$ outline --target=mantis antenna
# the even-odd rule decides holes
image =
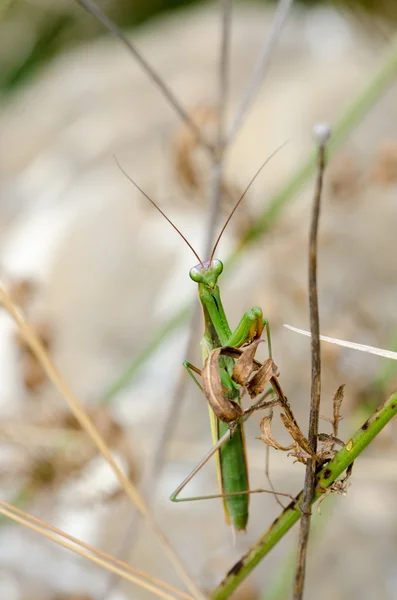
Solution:
[[[237,209],[240,204],[246,195],[250,188],[265,166],[288,142],[285,142],[275,150],[262,164],[251,179],[244,191],[238,200],[230,214],[227,219],[220,232],[214,246],[210,257],[209,264],[211,264],[215,254],[215,252],[225,230]]]
[[[207,264],[211,265],[217,248],[224,232],[237,209],[254,182],[268,162],[285,146],[287,142],[285,142],[275,150],[262,164],[251,179],[247,186],[235,205],[222,228],[217,238],[209,260]],[[134,186],[157,210],[169,223],[189,247],[199,262],[202,268],[204,269],[204,263],[199,256],[193,247],[187,239],[172,221],[149,195],[136,183],[120,164],[116,156],[113,156],[118,167],[125,176]]]
[[[172,221],[163,211],[149,195],[136,183],[124,169],[119,162],[116,156],[114,156],[115,161],[118,167],[125,176],[135,187],[160,213],[169,223],[180,236],[192,251],[198,260],[203,269],[205,265],[193,247],[187,239]]]

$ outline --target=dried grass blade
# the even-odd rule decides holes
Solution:
[[[70,409],[82,427],[87,433],[111,467],[127,495],[134,504],[158,538],[166,554],[181,578],[194,597],[202,600],[206,599],[205,595],[200,591],[188,573],[163,532],[152,516],[146,504],[135,485],[127,478],[114,459],[108,447],[99,434],[97,429],[80,402],[71,390],[55,366],[41,342],[7,292],[4,286],[0,283],[0,302],[13,318],[22,336],[53,384],[67,402]]]
[[[338,387],[338,388],[334,396],[333,401],[333,424],[332,422],[333,430],[333,434],[336,438],[338,435],[338,430],[339,422],[342,418],[340,411],[341,407],[344,397],[344,389],[345,385],[343,384]]]
[[[257,439],[263,442],[268,446],[275,448],[276,450],[287,451],[293,449],[296,445],[290,445],[292,446],[285,447],[279,444],[275,439],[271,430],[272,414],[263,417],[260,424],[261,437]]]
[[[172,596],[163,590],[170,590],[178,597],[187,600],[191,600],[191,596],[175,588],[167,583],[157,579],[142,571],[135,569],[122,561],[115,559],[106,553],[97,549],[33,516],[7,503],[0,501],[0,513],[9,518],[64,547],[131,582],[136,584],[144,588],[158,596],[166,600],[175,600],[175,596]],[[87,552],[83,551],[79,546],[89,551]],[[64,541],[68,539],[71,543]]]

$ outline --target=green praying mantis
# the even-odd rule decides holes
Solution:
[[[277,148],[259,168],[239,199],[222,228],[213,248],[209,260],[203,261],[189,242],[176,226],[160,208],[131,178],[119,164],[120,169],[133,184],[154,206],[179,234],[200,262],[190,270],[190,277],[198,286],[198,292],[204,319],[204,333],[201,344],[204,367],[202,371],[188,362],[183,363],[189,374],[204,393],[208,402],[212,437],[214,446],[192,472],[170,496],[171,501],[177,502],[216,498],[222,498],[226,522],[233,525],[236,530],[245,530],[248,522],[249,494],[267,490],[250,490],[247,463],[246,449],[243,424],[250,414],[259,409],[276,405],[278,401],[266,401],[267,392],[250,408],[243,410],[241,406],[241,395],[242,385],[247,383],[248,377],[239,373],[240,369],[236,368],[240,361],[242,370],[247,367],[247,360],[244,360],[244,348],[249,349],[250,374],[256,370],[262,383],[257,386],[254,381],[252,398],[263,392],[265,384],[276,374],[277,370],[272,360],[271,340],[269,323],[259,307],[254,307],[245,313],[233,332],[230,327],[221,300],[218,279],[223,270],[223,262],[214,258],[217,247],[229,222],[251,186],[264,167],[280,148]],[[180,492],[202,467],[216,453],[217,471],[220,494],[190,498],[177,498]],[[266,331],[269,359],[263,365],[254,359],[255,350],[264,330]],[[202,386],[195,375],[203,376]]]

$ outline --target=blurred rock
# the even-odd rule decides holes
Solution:
[[[31,318],[51,322],[51,354],[73,389],[85,402],[96,404],[125,366],[141,353],[172,314],[194,298],[195,288],[187,274],[195,260],[187,247],[116,167],[113,154],[136,182],[156,200],[198,250],[203,247],[211,176],[209,161],[200,148],[185,143],[191,162],[184,162],[186,182],[181,186],[180,140],[185,128],[121,45],[105,37],[94,44],[81,46],[57,58],[32,82],[2,103],[0,115],[0,212],[2,272],[9,279],[28,278],[39,282],[40,299]],[[223,219],[236,193],[244,188],[263,159],[288,139],[288,145],[270,162],[249,193],[221,243],[217,257],[227,257],[246,227],[286,183],[312,148],[311,128],[319,120],[334,124],[380,66],[385,49],[379,41],[370,40],[339,12],[295,10],[282,36],[268,79],[227,157]],[[320,234],[319,285],[322,331],[328,335],[388,348],[397,325],[394,241],[397,220],[396,181],[392,174],[397,131],[396,88],[391,88],[331,161],[326,179]],[[284,211],[270,233],[246,252],[230,276],[226,267],[221,284],[225,307],[233,325],[251,305],[261,305],[272,326],[274,355],[287,396],[305,427],[310,390],[310,343],[285,329],[283,323],[307,327],[307,234],[313,187],[312,181]],[[205,402],[191,385],[174,441],[189,447],[169,463],[159,482],[155,502],[157,516],[196,577],[202,574],[204,564],[216,554],[229,564],[259,536],[280,510],[272,498],[254,497],[249,530],[233,548],[229,531],[223,524],[220,502],[170,505],[168,496],[201,456],[196,450],[210,444]],[[192,9],[142,28],[133,39],[192,113],[210,115],[216,102],[216,60],[219,44],[219,21],[214,7]],[[175,330],[112,403],[113,418],[128,432],[141,465],[145,465],[161,431],[161,424],[180,371],[187,329]],[[270,11],[260,6],[235,7],[228,120],[234,116],[272,17]],[[324,346],[323,414],[329,414],[335,388],[346,382],[341,438],[351,430],[347,416],[354,402],[382,366],[382,359]],[[60,581],[55,567],[63,550],[36,555],[35,576],[63,593],[75,592],[73,574],[88,593],[100,594],[107,584],[107,574],[98,575],[92,591],[92,573],[79,566]],[[361,561],[359,549],[367,542],[360,524],[366,510],[379,509],[379,502],[367,502],[363,494],[361,516],[345,510],[349,497],[337,500],[337,510],[330,522],[340,534],[338,548],[357,540],[354,560]],[[96,513],[95,541],[115,553],[131,519],[131,508],[121,504],[114,511]],[[151,534],[140,535],[132,556],[133,564],[171,580],[169,565]],[[38,404],[26,411],[30,391],[8,385],[18,399],[14,411],[19,419],[40,410],[45,414],[58,409],[61,400],[49,385],[41,386]],[[258,466],[251,475],[252,487],[266,486],[264,446],[257,443],[259,416],[247,425],[249,452]],[[20,530],[14,530],[12,552],[0,560],[29,577],[31,544]],[[380,544],[392,548],[395,534],[392,528],[373,543],[370,568],[361,563],[373,585],[383,577]],[[253,575],[254,586],[266,586],[289,547],[284,541]],[[286,459],[288,474],[271,473],[277,490],[293,492],[301,486],[303,470]],[[189,487],[193,496],[215,489],[215,469],[209,466]],[[357,577],[346,596],[342,593],[346,560],[337,564],[338,598],[362,596],[364,584]],[[326,532],[315,553],[320,574],[332,551]],[[68,507],[68,524],[74,519],[82,536],[86,514]],[[307,598],[317,597],[317,573],[310,573]],[[128,598],[147,598],[146,594],[124,586]],[[211,581],[218,581],[225,572],[214,563]],[[215,131],[210,117],[203,123],[210,136]],[[0,397],[3,406],[9,406],[11,392]],[[200,184],[185,185],[193,172]],[[395,480],[379,484],[395,489]],[[196,356],[188,360],[199,361],[199,337]]]

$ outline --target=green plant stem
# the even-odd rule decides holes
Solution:
[[[344,472],[378,434],[397,412],[397,390],[379,407],[328,464],[321,468],[316,477],[316,486],[313,503],[321,497],[335,480]],[[269,528],[253,545],[248,552],[234,565],[225,578],[213,591],[210,596],[211,600],[225,600],[251,572],[254,568],[292,527],[299,519],[301,515],[299,508],[302,501],[302,491],[276,519]]]
[[[296,561],[296,545],[294,542],[293,546],[278,570],[270,581],[266,584],[266,588],[261,593],[259,600],[289,600],[293,583]],[[310,534],[310,543],[309,550],[312,555],[316,552],[316,544],[323,534],[328,522],[335,507],[336,496],[332,495],[324,506],[321,506],[321,514],[317,511],[313,513]]]
[[[333,137],[328,146],[329,158],[333,155],[349,135],[392,84],[397,74],[397,35],[391,45],[391,49],[380,68],[369,84],[347,110],[345,114],[333,128]],[[284,208],[309,179],[313,175],[316,163],[316,153],[312,152],[306,161],[295,173],[287,184],[270,202],[257,218],[256,222],[245,235],[239,246],[225,262],[226,272],[231,273],[232,269],[250,244],[256,242],[272,227]],[[169,319],[163,327],[141,352],[122,372],[109,387],[104,396],[105,402],[110,402],[116,395],[132,382],[142,366],[166,338],[178,327],[185,323],[191,313],[191,306],[184,306]]]

